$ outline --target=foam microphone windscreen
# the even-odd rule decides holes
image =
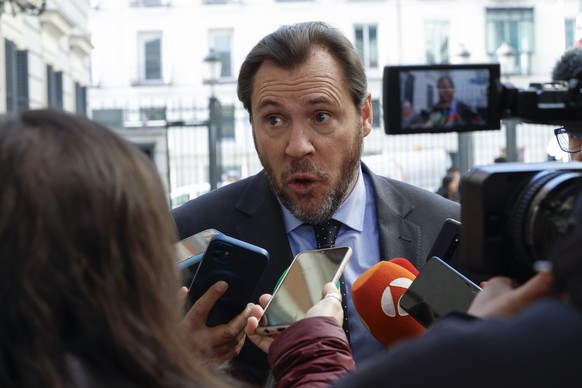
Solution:
[[[397,264],[404,268],[410,272],[414,275],[414,277],[418,276],[419,272],[418,270],[411,262],[404,258],[395,258],[390,260],[390,262]]]
[[[425,328],[405,311],[400,306],[398,301],[416,277],[407,267],[410,266],[416,270],[412,264],[406,259],[398,258],[398,260],[384,261],[378,263],[371,267],[358,278],[352,285],[352,298],[355,308],[364,324],[375,338],[385,346],[389,346],[402,339],[413,337],[423,333]],[[403,260],[407,262],[406,266],[397,264]]]

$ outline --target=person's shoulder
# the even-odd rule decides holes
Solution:
[[[242,195],[250,189],[253,190],[261,183],[263,174],[257,174],[228,184],[194,198],[179,206],[171,210],[174,217],[178,217],[183,214],[188,214],[195,210],[198,211],[204,211],[219,204],[223,206],[232,204],[240,199]]]
[[[373,173],[370,169],[364,170],[369,174],[375,186],[379,193],[393,191],[398,192],[410,200],[415,199],[423,199],[429,201],[436,201],[440,203],[448,204],[450,203],[453,207],[457,207],[458,205],[436,193],[409,183]]]

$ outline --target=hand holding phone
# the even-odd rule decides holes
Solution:
[[[346,265],[352,254],[352,248],[345,246],[336,246],[338,247],[300,252],[296,256],[276,288],[267,306],[256,330],[258,334],[269,335],[277,334],[293,323],[304,318],[308,310],[322,298],[322,290],[326,283],[337,283]]]
[[[338,293],[337,283],[330,283],[325,285],[322,291],[323,299],[320,300],[306,312],[306,318],[311,317],[322,317],[322,316],[335,318],[339,326],[343,321],[343,310],[341,300],[329,295]],[[264,312],[263,308],[258,305],[254,305],[250,311],[251,317],[247,320],[246,333],[248,338],[265,353],[269,353],[270,347],[275,338],[275,335],[266,335],[257,333],[258,323]],[[269,302],[267,301],[261,301],[261,305],[264,306]],[[265,297],[270,295],[264,293]]]
[[[203,256],[189,288],[186,307],[187,311],[216,281],[222,280],[228,283],[228,288],[226,292],[216,303],[209,313],[206,325],[212,327],[229,322],[243,310],[250,301],[252,294],[261,275],[269,259],[269,253],[262,248],[223,234],[217,234],[211,240]]]
[[[426,327],[442,316],[453,311],[466,313],[475,295],[482,289],[438,257],[434,256],[427,263],[400,299],[399,305],[420,323]]]

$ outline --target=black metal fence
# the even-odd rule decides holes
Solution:
[[[507,123],[502,123],[502,129],[460,134],[456,133],[400,135],[386,135],[381,127],[375,128],[364,142],[364,161],[375,172],[433,191],[438,188],[447,169],[452,166],[459,167],[463,173],[474,165],[490,164],[503,159],[522,162],[539,162],[566,157],[560,152],[553,134],[553,126],[519,123],[508,133],[506,129]],[[94,117],[117,129],[124,128],[124,135],[137,144],[147,131],[155,129],[160,133],[160,128],[165,128],[163,141],[158,142],[166,147],[153,152],[161,155],[155,161],[167,185],[168,195],[173,207],[210,189],[209,176],[210,164],[208,127],[204,125],[188,125],[186,121],[204,123],[208,121],[208,108],[154,107],[129,109],[113,109],[93,111]],[[220,118],[225,126],[230,129],[228,135],[219,140],[220,156],[219,186],[257,173],[261,168],[254,146],[247,114],[242,107],[227,105],[227,115]],[[159,165],[166,163],[163,168]]]

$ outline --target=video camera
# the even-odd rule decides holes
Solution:
[[[500,64],[477,64],[457,65],[432,65],[385,66],[383,77],[383,106],[385,134],[441,133],[499,129],[501,119],[514,118],[525,122],[565,126],[570,131],[582,133],[582,84],[576,79],[544,83],[533,83],[526,89],[518,89],[500,82]]]
[[[573,215],[579,213],[577,206],[582,206],[582,197],[576,195],[582,192],[582,163],[576,162],[564,163],[554,162],[542,163],[501,163],[485,166],[475,167],[462,177],[461,186],[462,193],[460,255],[461,261],[468,269],[491,276],[502,275],[525,281],[534,274],[533,263],[538,260],[549,260],[545,255],[558,240],[572,231],[577,221]]]

